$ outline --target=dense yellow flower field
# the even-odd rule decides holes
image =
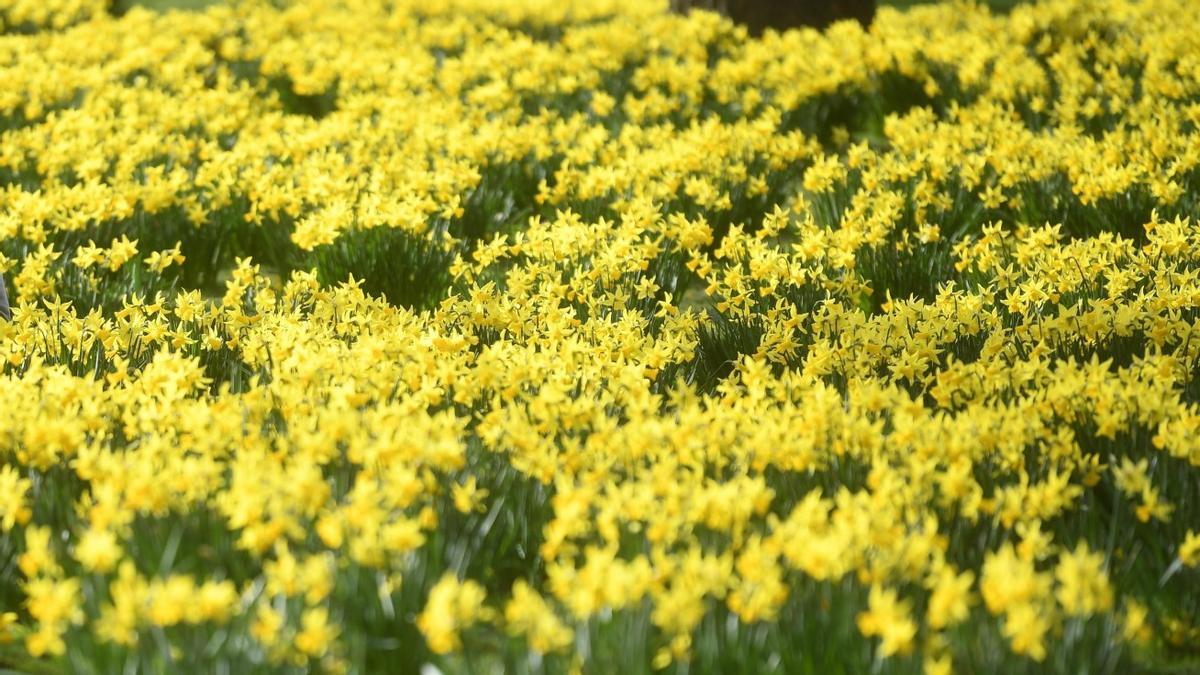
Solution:
[[[2,0],[0,19],[0,259],[15,314],[0,333],[0,666],[30,672],[415,672],[430,665],[445,673],[1194,673],[1200,639],[1200,19],[1192,0],[1045,0],[999,16],[969,2],[881,12],[869,32],[852,23],[754,38],[712,13],[672,16],[658,0],[247,0],[196,12],[110,14],[102,0]]]

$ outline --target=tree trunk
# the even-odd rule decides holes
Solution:
[[[0,318],[7,320],[11,320],[11,312],[8,301],[4,281],[2,276],[0,276]]]
[[[719,12],[746,26],[753,35],[759,35],[768,28],[779,30],[808,26],[822,29],[836,21],[846,19],[858,20],[864,27],[870,24],[875,12],[876,0],[670,0],[673,11],[684,13],[693,9],[704,9]]]

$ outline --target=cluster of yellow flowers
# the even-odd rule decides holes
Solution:
[[[107,12],[111,3],[106,0],[7,0],[0,8],[0,31],[34,31],[47,28],[61,29],[77,22],[94,18]]]
[[[968,2],[881,12],[869,31],[853,23],[755,38],[713,13],[671,14],[655,0],[244,0],[195,12],[107,14],[102,2],[0,1],[0,270],[10,282],[14,319],[0,324],[0,668],[28,658],[69,670],[411,672],[430,662],[447,672],[775,671],[780,672],[1130,672],[1200,645],[1200,139],[1200,18],[1190,0],[1044,0],[999,16]]]

